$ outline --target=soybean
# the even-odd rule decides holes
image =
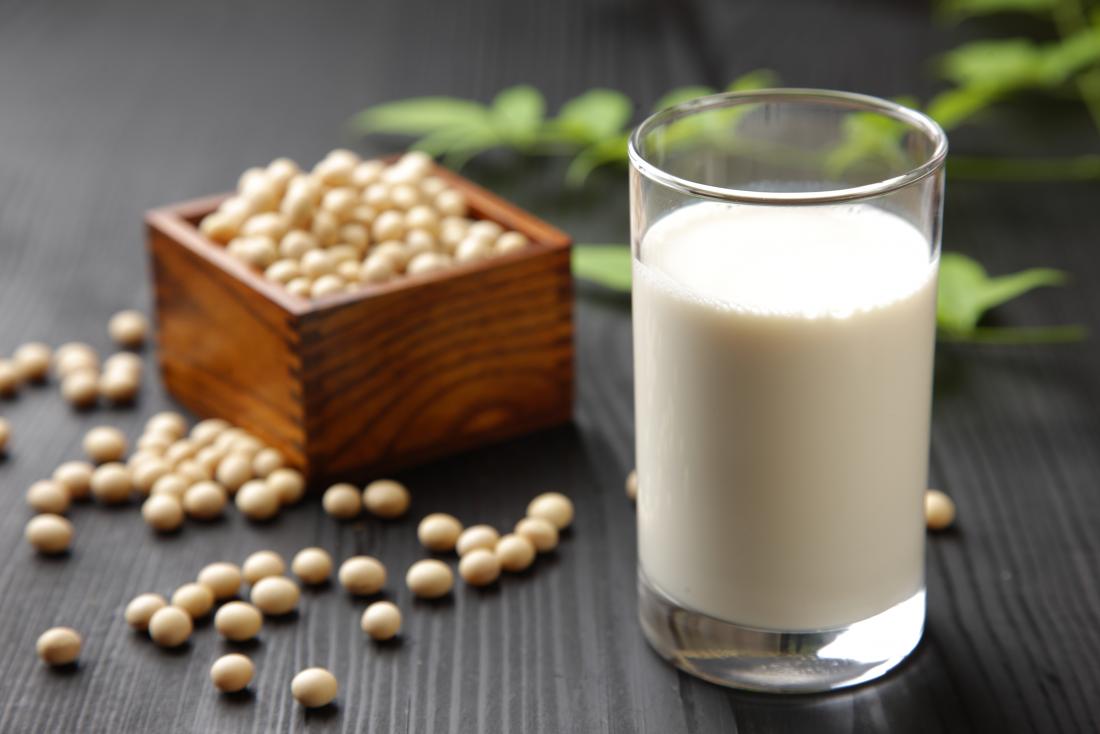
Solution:
[[[50,666],[68,665],[76,661],[81,651],[82,645],[82,638],[76,630],[68,627],[55,627],[47,630],[38,637],[36,644],[36,650],[39,657]]]
[[[240,691],[247,687],[253,678],[255,671],[255,667],[251,659],[244,655],[237,653],[231,653],[220,657],[211,665],[210,674],[211,682],[220,691],[228,693]]]

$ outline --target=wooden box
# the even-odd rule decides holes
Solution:
[[[472,218],[489,219],[526,234],[533,244],[514,253],[320,298],[305,299],[268,280],[199,232],[196,224],[226,197],[217,196],[152,210],[145,215],[154,281],[160,367],[168,390],[185,406],[202,417],[221,417],[251,431],[280,450],[314,482],[364,478],[570,420],[573,400],[573,293],[567,235],[454,173],[439,168],[435,173],[465,192]]]

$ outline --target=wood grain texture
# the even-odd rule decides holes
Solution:
[[[462,177],[440,167],[434,172],[464,194],[471,217],[493,221],[527,236],[531,244],[516,253],[456,265],[443,271],[399,278],[316,299],[296,297],[200,234],[196,224],[226,197],[211,197],[155,209],[146,215],[155,289],[159,361],[168,393],[199,416],[224,418],[257,434],[281,451],[316,484],[365,478],[569,421],[573,404],[573,295],[568,235]]]
[[[50,385],[28,389],[0,407],[13,426],[12,451],[0,465],[0,651],[0,732],[416,732],[633,733],[1094,732],[1100,729],[1100,493],[1100,293],[1096,185],[977,185],[948,181],[945,245],[979,257],[996,274],[1043,263],[1069,270],[1075,283],[1011,303],[995,317],[1004,324],[1084,322],[1095,336],[1084,344],[1054,348],[941,348],[937,361],[931,477],[959,503],[958,530],[929,539],[929,630],[913,659],[877,684],[828,696],[781,698],[732,693],[679,674],[648,650],[635,620],[633,512],[621,484],[634,459],[629,300],[582,285],[576,294],[577,397],[574,423],[400,473],[415,492],[410,518],[401,522],[336,524],[308,501],[269,525],[251,525],[235,515],[164,538],[150,535],[134,507],[75,506],[76,546],[67,559],[38,559],[22,543],[24,489],[63,460],[79,457],[83,432],[100,422],[121,426],[133,439],[147,415],[174,404],[157,379],[146,380],[136,407],[74,414]],[[151,308],[152,294],[140,223],[146,209],[229,186],[243,169],[282,154],[313,161],[339,143],[376,155],[394,147],[340,138],[346,118],[365,104],[417,94],[454,94],[487,100],[504,85],[527,81],[547,91],[551,107],[593,85],[621,88],[646,107],[673,85],[723,81],[757,66],[772,66],[792,85],[846,88],[888,96],[932,89],[927,57],[981,28],[951,31],[932,23],[928,3],[853,0],[511,3],[502,1],[315,4],[285,3],[73,3],[0,1],[0,354],[30,339],[85,339],[107,353],[106,319],[120,307]],[[206,678],[210,662],[228,647],[205,624],[185,651],[167,655],[127,629],[118,617],[127,599],[144,590],[169,592],[213,559],[239,560],[263,546],[285,553],[318,544],[340,558],[361,551],[382,557],[392,571],[386,594],[405,609],[406,633],[398,645],[374,646],[356,627],[363,604],[331,588],[307,593],[297,620],[266,626],[260,644],[247,649],[259,666],[252,697],[218,697]],[[396,580],[421,553],[413,538],[416,517],[435,510],[508,528],[533,493],[549,488],[567,490],[577,502],[578,522],[557,552],[528,573],[483,592],[460,587],[444,604],[415,604]],[[626,177],[608,170],[579,193],[561,189],[561,166],[540,160],[502,167],[495,155],[473,169],[475,178],[586,242],[626,242]],[[1019,115],[1010,108],[977,129],[952,134],[954,150],[1074,150],[1096,145],[1085,116]],[[75,625],[87,641],[76,671],[51,673],[32,654],[37,633],[54,623]],[[337,708],[305,714],[290,699],[289,680],[298,669],[328,665],[342,681]]]

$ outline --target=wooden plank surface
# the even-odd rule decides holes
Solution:
[[[584,287],[577,294],[578,395],[575,424],[402,474],[414,491],[413,517],[437,510],[506,527],[519,517],[529,496],[552,487],[576,497],[579,519],[557,553],[528,573],[484,592],[464,588],[443,604],[413,603],[399,583],[405,567],[419,555],[412,522],[338,525],[308,503],[261,528],[235,516],[164,539],[151,537],[134,507],[73,509],[77,546],[67,560],[38,559],[22,543],[24,488],[79,452],[80,436],[90,426],[110,422],[135,436],[143,417],[170,404],[156,380],[147,380],[136,408],[73,414],[51,386],[30,389],[0,407],[15,429],[10,456],[0,464],[0,651],[0,732],[731,732],[1071,732],[1100,730],[1100,492],[1100,340],[1060,348],[943,348],[938,356],[931,477],[959,502],[960,528],[929,543],[929,633],[910,663],[877,684],[830,696],[779,698],[732,693],[674,672],[645,646],[635,620],[633,513],[620,485],[634,458],[629,309],[626,299]],[[770,65],[793,85],[839,87],[886,95],[929,90],[927,57],[953,40],[924,3],[815,2],[509,2],[295,3],[10,2],[0,2],[0,353],[30,339],[86,339],[106,351],[105,321],[117,308],[150,306],[141,214],[152,206],[225,189],[245,167],[285,155],[312,162],[343,139],[345,119],[367,103],[429,92],[488,98],[506,84],[529,81],[546,90],[552,106],[592,85],[616,86],[647,105],[677,83],[719,83],[749,69]],[[286,554],[317,543],[340,557],[361,551],[381,556],[392,571],[387,593],[407,610],[403,642],[379,647],[364,640],[356,624],[362,605],[332,588],[305,594],[297,621],[268,625],[253,653],[259,669],[253,697],[218,698],[207,681],[208,663],[225,648],[207,625],[184,652],[166,655],[120,623],[121,606],[138,591],[169,592],[207,563],[269,546]],[[1014,323],[1084,322],[1100,334],[1100,225],[1096,185],[983,185],[948,182],[946,247],[978,255],[996,273],[1044,263],[1076,274],[1072,287],[1030,296],[1002,311],[1001,320]],[[561,190],[561,167],[540,161],[506,169],[490,160],[474,169],[476,178],[573,235],[578,242],[626,241],[625,177],[609,171],[580,193]],[[1070,149],[1097,145],[1086,125],[1024,119],[1015,131],[959,135],[955,148]],[[87,646],[77,671],[52,674],[33,657],[33,641],[42,628],[62,622],[82,629]],[[288,680],[299,668],[328,665],[342,680],[338,707],[306,715],[290,700]]]

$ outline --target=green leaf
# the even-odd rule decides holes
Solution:
[[[632,103],[623,93],[614,90],[597,88],[589,91],[565,103],[552,123],[555,128],[566,138],[581,144],[591,144],[620,134],[632,115]]]
[[[1076,73],[1100,60],[1100,30],[1093,28],[1087,28],[1057,43],[1044,47],[1038,76],[1047,86],[1054,86],[1063,83]]]
[[[970,42],[949,52],[941,59],[944,75],[961,86],[984,91],[988,94],[999,94],[1012,90],[1035,87],[1048,88],[1063,84],[1075,74],[1100,60],[1100,29],[1087,28],[1061,41],[1039,46],[1026,39],[991,40]]]
[[[1031,40],[1021,39],[976,41],[962,45],[944,55],[942,65],[944,75],[960,86],[979,87],[1004,87],[1011,88],[1025,86],[1036,82],[1043,55]]]
[[[1049,268],[1035,268],[1004,276],[990,277],[980,263],[964,255],[956,253],[944,253],[941,258],[939,272],[939,286],[937,302],[937,324],[948,336],[965,338],[973,334],[981,317],[990,309],[1024,294],[1038,287],[1063,285],[1066,275],[1061,271]]]
[[[629,134],[623,133],[617,136],[603,140],[582,150],[571,162],[566,172],[566,184],[571,187],[579,187],[583,184],[592,171],[602,166],[617,163],[626,163],[628,159],[627,145]]]
[[[954,20],[962,20],[966,18],[1004,12],[1042,13],[1052,11],[1055,7],[1057,0],[947,0],[941,3],[941,12],[946,16]]]
[[[950,129],[957,126],[993,103],[1000,95],[1000,90],[987,87],[957,87],[945,91],[932,98],[926,107],[926,112],[945,129]]]
[[[777,73],[768,69],[756,69],[740,76],[730,83],[727,87],[727,91],[750,91],[778,86],[780,80]]]
[[[595,282],[615,290],[626,291],[631,290],[632,270],[631,250],[627,245],[575,245],[572,249],[572,270],[576,277]]]
[[[368,108],[355,116],[352,121],[353,128],[362,133],[383,133],[413,135],[425,135],[452,128],[493,129],[492,118],[488,107],[472,101],[449,97],[420,97],[376,105]]]
[[[900,147],[901,140],[905,130],[904,123],[876,113],[851,113],[842,121],[842,140],[829,152],[825,159],[824,165],[826,173],[833,177],[839,177],[857,164],[874,159],[882,160],[894,168],[902,168],[906,166],[905,156]]]
[[[533,143],[539,131],[545,115],[545,101],[542,94],[531,85],[519,85],[502,90],[494,99],[492,105],[493,121],[503,137],[519,147],[526,147]]]
[[[696,85],[682,87],[671,90],[661,97],[653,106],[653,111],[657,112],[691,100],[700,97],[714,94],[715,90],[708,86]]]

